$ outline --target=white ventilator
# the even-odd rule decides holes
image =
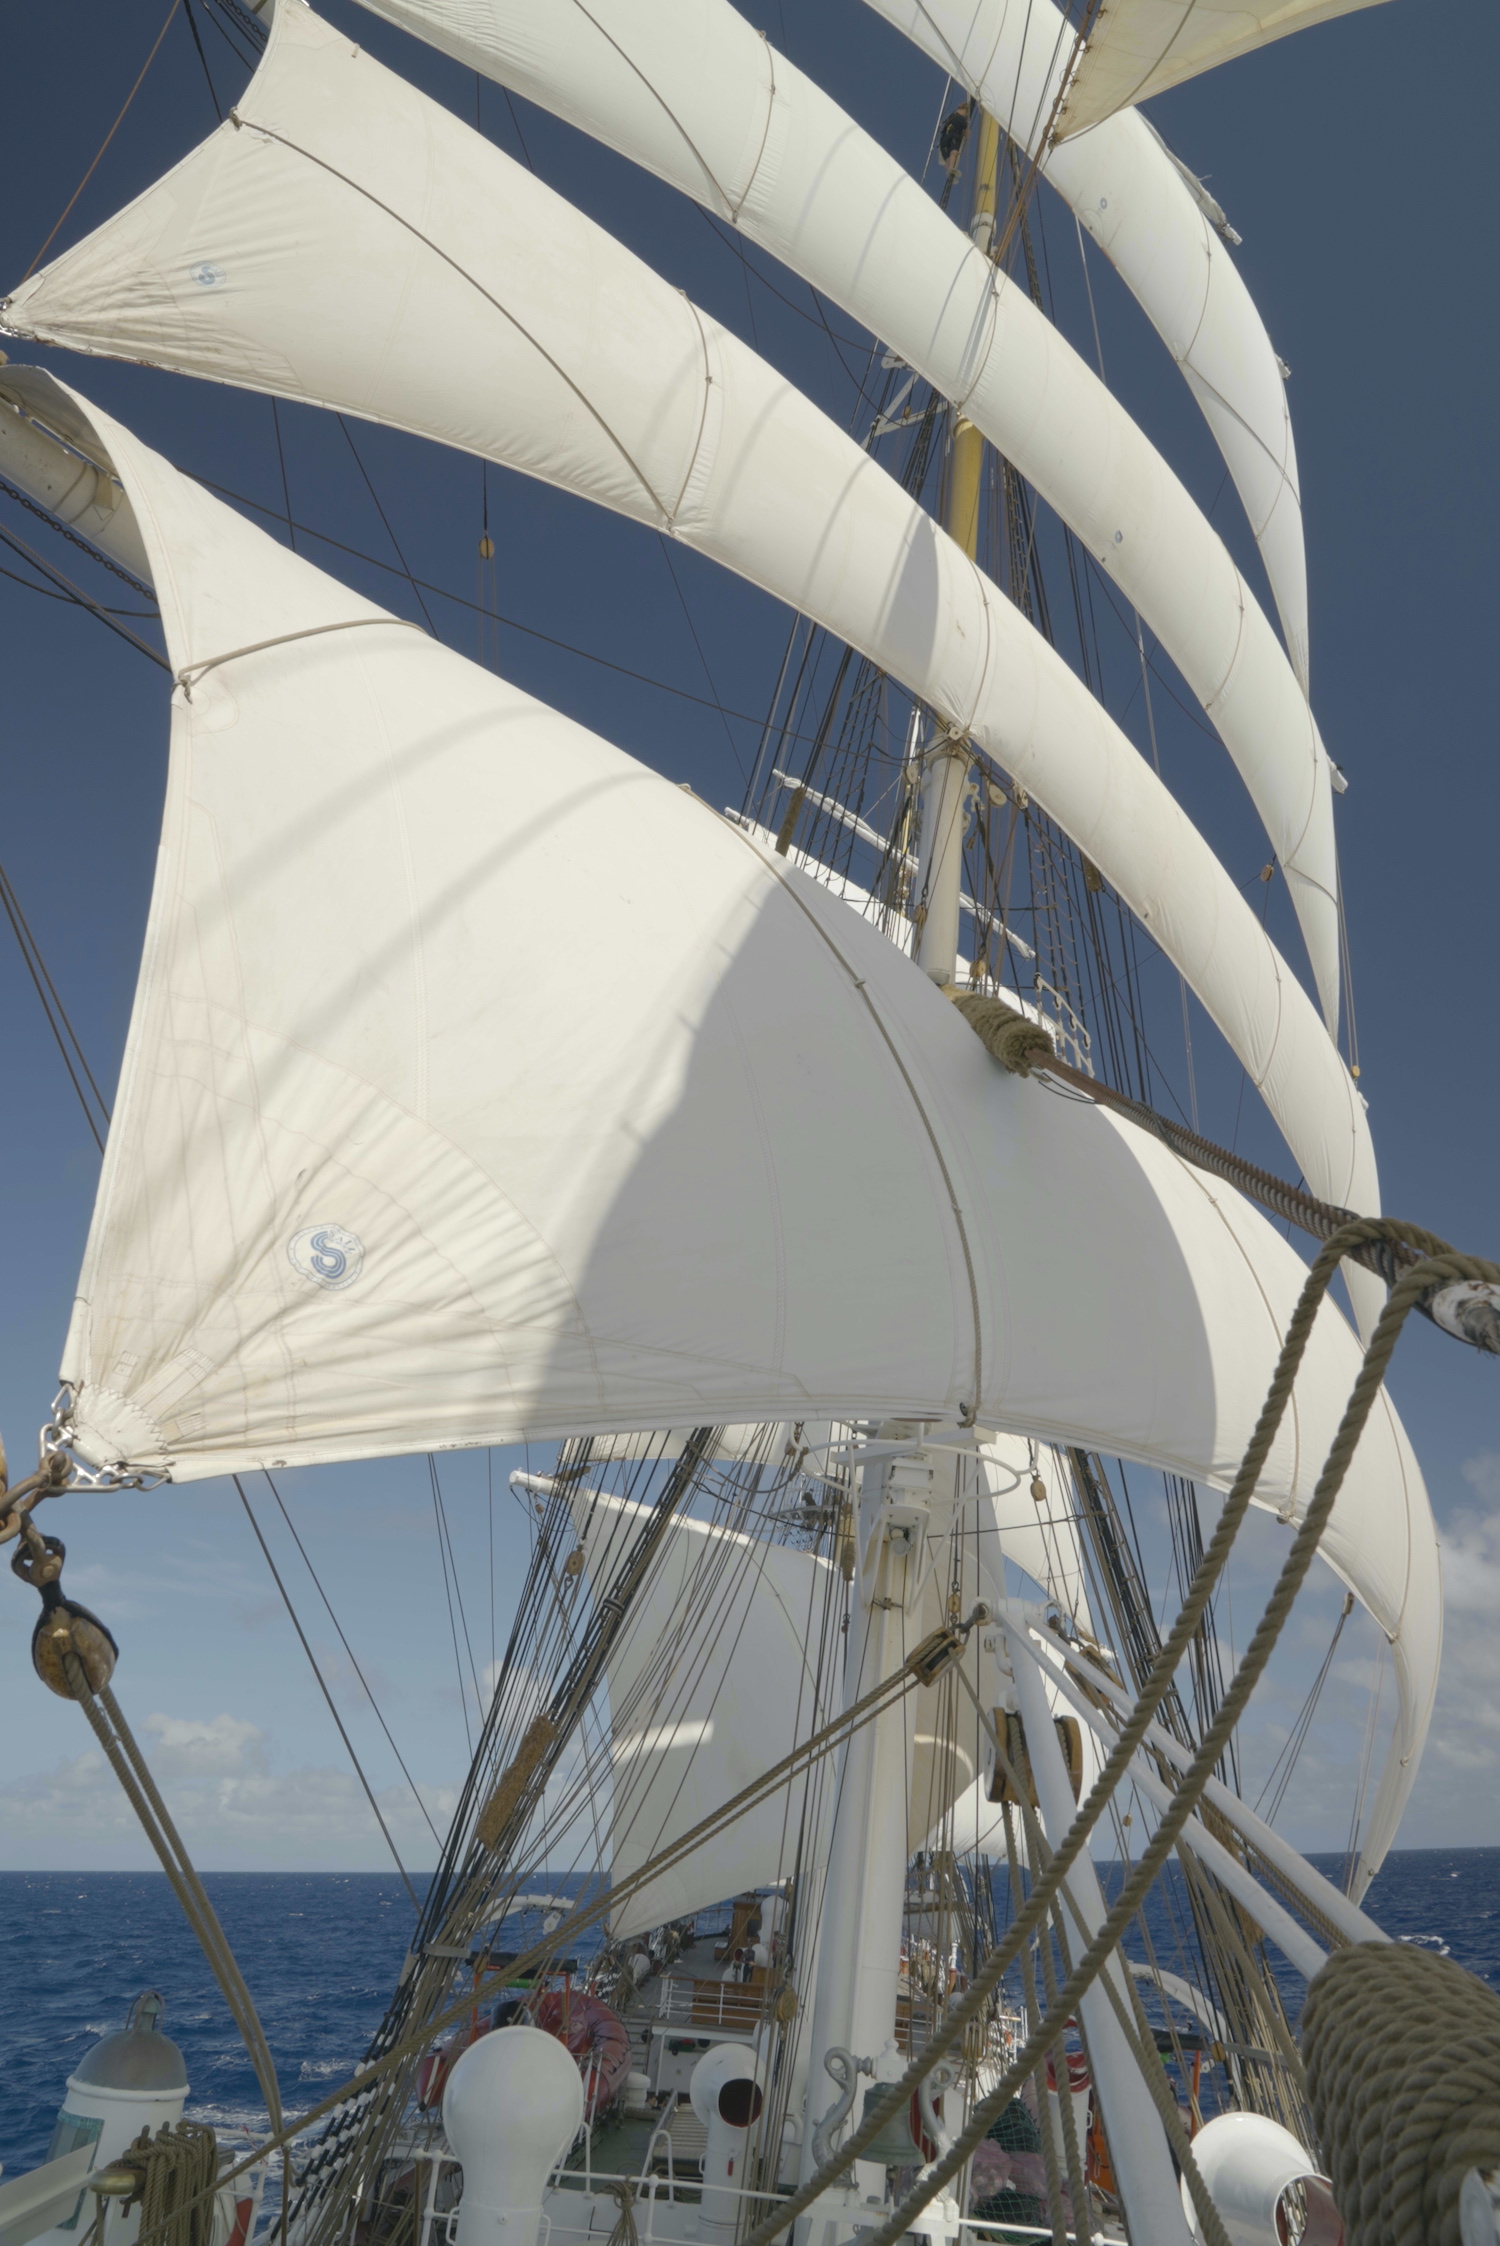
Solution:
[[[1314,2156],[1287,2129],[1267,2117],[1252,2113],[1225,2113],[1207,2122],[1193,2140],[1194,2156],[1232,2246],[1281,2246],[1289,2237],[1333,2241],[1343,2234],[1326,2178],[1319,2174]],[[1182,2188],[1183,2208],[1196,2239],[1203,2235],[1185,2183]]]
[[[1220,732],[1253,797],[1289,882],[1330,1028],[1338,1016],[1338,904],[1329,765],[1300,684],[1257,601],[1218,536],[1155,448],[1031,299],[854,120],[721,0],[388,0],[364,0],[374,11],[556,113],[679,188],[829,296],[954,403],[1059,513],[1160,639]]]
[[[1252,1207],[1127,1124],[1005,1073],[922,971],[833,895],[621,752],[374,607],[255,529],[76,398],[123,486],[153,562],[176,685],[162,852],[113,1127],[64,1362],[82,1456],[193,1480],[232,1471],[635,1427],[898,1416],[995,1427],[1136,1459],[1224,1488],[1253,1429],[1305,1267]],[[1393,1410],[1382,1397],[1336,1508],[1328,1551],[1357,1550],[1360,1586],[1413,1648],[1407,1738],[1425,1733],[1440,1626],[1434,1535],[1421,1478]],[[1326,1304],[1259,1494],[1293,1519],[1306,1500],[1360,1362],[1354,1335]],[[567,930],[593,931],[585,1006]],[[55,386],[27,372],[34,405]]]
[[[1194,989],[1259,1088],[1315,1193],[1344,1207],[1379,1208],[1373,1152],[1360,1099],[1318,1016],[1226,872],[1154,774],[1057,654],[894,480],[769,367],[531,175],[302,9],[281,9],[258,77],[236,117],[124,215],[151,251],[138,263],[98,234],[13,297],[11,319],[74,343],[333,404],[485,453],[673,534],[771,590],[865,653],[1016,776],[1096,864]],[[36,283],[77,292],[85,326],[49,320]],[[1381,1290],[1353,1275],[1362,1320],[1376,1316]]]
[[[694,2067],[689,2094],[694,2113],[705,2129],[699,2235],[711,2240],[733,2241],[746,2203],[747,2178],[745,2168],[751,2130],[763,2111],[762,2064],[755,2051],[745,2044],[721,2043],[706,2053]]]
[[[534,2246],[541,2226],[548,2177],[574,2140],[584,2117],[584,2091],[579,2066],[560,2039],[529,2025],[509,2025],[480,2036],[459,2056],[443,2092],[442,2115],[446,2139],[462,2169],[462,2195],[457,2214],[453,2246]]]
[[[1049,0],[868,0],[873,6],[984,104],[1067,203],[1086,233],[1109,258],[1167,345],[1214,436],[1239,493],[1266,568],[1293,665],[1305,688],[1308,682],[1307,577],[1297,465],[1282,365],[1220,231],[1223,214],[1141,114],[1125,109],[1078,137],[1047,150],[1044,139],[1073,52],[1074,28]]]

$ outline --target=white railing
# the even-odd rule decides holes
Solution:
[[[593,2171],[588,2185],[584,2185],[584,2170],[555,2170],[551,2185],[576,2188],[583,2193],[629,2183],[634,2191],[633,2209],[640,2246],[682,2246],[681,2225],[675,2222],[658,2234],[653,2226],[655,2208],[698,2204],[702,2188],[698,2181],[679,2183],[670,2171],[671,2150],[668,2138],[669,2173],[665,2176],[647,2173],[653,2146],[665,2130],[661,2124],[652,2135],[641,2171],[633,2174]],[[990,2221],[967,2217],[954,2221],[933,2220],[927,2233],[919,2216],[914,2233],[958,2246],[995,2246],[999,2239],[1020,2237],[1051,2241],[1055,2237],[1050,2225],[1005,2218]],[[779,2194],[764,2188],[756,2190],[715,2183],[712,2188],[716,2197],[753,2202],[762,2214],[769,2212]],[[1069,2246],[1124,2246],[1123,2234],[1091,2229],[1082,2233],[1064,2232]]]
[[[656,2018],[689,2027],[744,2027],[756,2023],[766,2006],[767,1992],[763,1985],[680,1977],[662,1977],[659,1987]]]

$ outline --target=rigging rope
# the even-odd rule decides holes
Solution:
[[[1328,1648],[1303,1705],[1254,1805],[1257,1814],[1269,1791],[1272,1796],[1266,1817],[1267,1824],[1274,1824],[1299,1757],[1308,1735],[1346,1623],[1355,1605],[1354,1593],[1346,1591]]]
[[[43,1592],[44,1608],[33,1643],[33,1660],[45,1683],[51,1668],[57,1673],[50,1687],[79,1703],[170,1882],[243,2038],[278,2142],[284,2125],[275,2069],[258,2015],[222,1927],[109,1684],[114,1649],[101,1657],[98,1641],[104,1634],[93,1618],[71,1606],[56,1590],[64,1552],[56,1539],[43,1540],[29,1519],[21,1527],[22,1543],[12,1563],[13,1570]]]
[[[213,2236],[218,2159],[216,2132],[206,2123],[186,2121],[162,2126],[154,2138],[144,2129],[113,2165],[134,2171],[138,2179],[137,2189],[125,2203],[128,2208],[139,2206],[138,2246],[209,2246]]]
[[[516,1982],[540,1976],[563,1950],[647,1884],[692,1854],[760,1803],[810,1769],[821,1764],[855,1732],[876,1719],[921,1684],[935,1683],[934,1665],[960,1650],[961,1635],[941,1630],[922,1642],[900,1668],[643,1866],[571,1913],[535,1944],[507,1963],[507,1975]],[[381,2080],[420,2057],[437,2036],[472,2015],[474,1998],[471,1990],[422,2023],[311,2108],[267,2137],[219,2180],[227,2184],[318,2122],[374,2089]]]
[[[238,1474],[230,1476],[316,1680],[404,1885],[416,1911],[420,1914],[420,1900],[401,1860],[393,1838],[303,1628]]]
[[[41,954],[40,949],[5,870],[0,865],[0,903],[12,929],[94,1140],[102,1155],[104,1148],[104,1133],[110,1120],[110,1109],[98,1087],[80,1043]],[[98,1120],[80,1081],[80,1069],[97,1104]]]
[[[0,526],[0,541],[62,589],[67,597],[93,614],[118,636],[127,641],[163,669],[170,669],[167,657],[118,620],[115,612],[95,601],[62,572],[46,561],[16,533]]]
[[[905,2109],[911,2096],[988,2006],[1006,1971],[1052,1909],[1070,1870],[1142,1744],[1226,1564],[1289,1402],[1316,1316],[1342,1256],[1358,1245],[1381,1239],[1419,1252],[1423,1260],[1402,1274],[1381,1317],[1302,1524],[1246,1655],[1212,1724],[1118,1900],[994,2090],[977,2104],[966,2127],[882,2225],[866,2233],[866,2246],[893,2246],[938,2192],[957,2174],[1017,2088],[1059,2036],[1082,1996],[1108,1965],[1208,1782],[1263,1672],[1310,1566],[1408,1316],[1426,1290],[1453,1279],[1500,1284],[1500,1265],[1454,1252],[1432,1234],[1390,1218],[1345,1225],[1324,1245],[1303,1286],[1256,1429],[1182,1609],[1098,1779],[1062,1841],[1033,1880],[1030,1897],[958,2003],[935,2026],[932,2037],[883,2099],[868,2099],[862,2122],[812,2178],[747,2235],[742,2246],[770,2246]],[[919,1682],[933,1682],[963,1644],[960,1634],[948,1631],[923,1642],[905,1666],[621,1885],[576,1910],[512,1966],[516,1978],[539,1969],[640,1885],[683,1857]],[[231,2177],[417,2056],[434,2034],[463,2018],[473,2004],[466,1994],[240,2162]],[[1170,2139],[1181,2133],[1175,2107],[1144,2052],[1141,2070],[1154,2099],[1160,2089],[1172,2110],[1161,2114]]]
[[[1343,1254],[1366,1242],[1383,1240],[1421,1250],[1424,1259],[1402,1275],[1387,1302],[1307,1512],[1254,1638],[1220,1708],[1137,1867],[1059,1996],[1057,2012],[1065,2018],[1106,1965],[1203,1791],[1266,1664],[1312,1560],[1407,1316],[1425,1290],[1449,1278],[1500,1282],[1500,1266],[1455,1253],[1434,1235],[1389,1218],[1346,1224],[1324,1245],[1301,1292],[1262,1413],[1195,1580],[1145,1688],[1085,1803],[1002,1942],[886,2098],[868,2103],[864,2120],[835,2156],[741,2244],[768,2246],[899,2113],[930,2069],[961,2038],[1043,1917],[1142,1743],[1225,1565],[1287,1407],[1319,1308]],[[962,2165],[1056,2033],[1060,2021],[1049,2017],[1026,2041],[994,2091],[978,2104],[968,2126],[882,2225],[866,2235],[865,2246],[892,2246]]]
[[[1303,2015],[1303,2052],[1312,2110],[1349,2246],[1457,2246],[1471,2234],[1461,2223],[1460,2200],[1468,2173],[1500,2170],[1500,1997],[1451,1960],[1401,1942],[1351,1948],[1334,1954],[1311,1984]]]
[[[416,1785],[385,1720],[359,1662],[352,1649],[279,1490],[268,1470],[262,1469],[263,1477],[284,1520],[364,1693],[411,1791],[417,1807],[439,1845],[441,1841]]]
[[[21,277],[23,283],[35,270],[87,186],[125,117],[160,47],[181,0],[171,0],[171,4],[143,65],[114,121],[76,189]]]

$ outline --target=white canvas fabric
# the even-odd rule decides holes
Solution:
[[[151,555],[177,686],[163,851],[114,1128],[65,1365],[87,1454],[193,1478],[234,1468],[612,1429],[891,1414],[1007,1424],[1221,1480],[1239,1458],[1303,1267],[1259,1215],[1130,1127],[1005,1074],[927,977],[852,911],[686,793],[312,569],[94,413]],[[1267,1486],[1295,1493],[1356,1363],[1354,1338],[1330,1309],[1308,1377],[1307,1426],[1290,1425]],[[586,976],[564,930],[590,929]]]
[[[1252,795],[1290,883],[1330,1029],[1338,1016],[1337,878],[1329,768],[1306,698],[1266,617],[1220,539],[1169,467],[1092,371],[1018,286],[853,119],[721,0],[364,0],[377,13],[559,115],[690,195],[829,296],[953,401],[1068,523],[1160,639],[1219,730]]]
[[[1051,1447],[1008,1434],[992,1434],[981,1442],[976,1470],[981,1496],[978,1509],[978,1529],[982,1550],[993,1547],[1003,1559],[1015,1565],[1091,1635],[1094,1631],[1077,1520],[1073,1510],[1072,1476]],[[1047,1494],[1040,1504],[1032,1494],[1032,1480],[1040,1478]]]
[[[176,685],[162,848],[120,1089],[63,1368],[85,1459],[192,1481],[220,1472],[622,1428],[898,1415],[995,1424],[1139,1458],[1224,1486],[1248,1437],[1303,1267],[1259,1215],[1127,1125],[1004,1074],[925,975],[840,900],[618,751],[380,611],[265,536],[45,374],[9,368],[30,409],[73,412],[121,488],[157,588]],[[1440,1622],[1433,1533],[1421,1481],[1393,1411],[1383,1403],[1335,1512],[1325,1549],[1397,1640],[1409,1772],[1430,1705]],[[1314,1479],[1360,1356],[1338,1313],[1326,1309],[1260,1496],[1293,1519]],[[565,931],[594,932],[586,981]]]
[[[841,1602],[833,1604],[828,1561],[685,1516],[673,1523],[607,1665],[612,1765],[609,1859],[613,1881],[622,1881],[744,1789],[832,1718],[839,1704]],[[826,1768],[774,1795],[645,1885],[610,1917],[617,1939],[710,1906],[746,1889],[770,1884],[796,1870],[805,1819],[808,1862],[825,1861],[832,1791]],[[570,1500],[595,1597],[609,1586],[650,1508],[584,1489]]]
[[[123,486],[153,571],[177,685],[163,841],[120,1091],[64,1361],[83,1457],[191,1481],[222,1472],[648,1426],[909,1415],[1083,1444],[1225,1486],[1251,1432],[1304,1267],[1249,1205],[1109,1115],[1005,1074],[927,977],[854,912],[679,788],[357,596],[265,536],[78,399]],[[1436,1563],[1425,1492],[1395,1414],[1384,1403],[1357,1456],[1328,1537],[1329,1558],[1418,1650],[1438,1643]],[[1359,1364],[1359,1345],[1327,1307],[1260,1494],[1293,1518],[1314,1481]],[[58,392],[47,376],[10,368],[38,406]]]
[[[1056,130],[1064,137],[1080,133],[1120,110],[1295,31],[1374,4],[1374,0],[1216,0],[1111,0],[1099,13],[1062,104]]]
[[[1266,567],[1291,660],[1304,689],[1308,683],[1307,579],[1297,464],[1282,368],[1247,289],[1186,174],[1142,116],[1123,110],[1086,133],[1052,148],[1042,168],[1046,177],[1117,270],[1165,342],[1205,417],[1238,491]],[[979,99],[1030,156],[1040,149],[1074,47],[1074,32],[1052,0],[868,0],[871,5]]]
[[[55,339],[339,406],[484,453],[665,530],[772,591],[872,658],[1008,769],[1091,858],[1194,988],[1261,1092],[1315,1193],[1367,1213],[1379,1207],[1374,1159],[1360,1098],[1316,1013],[1230,878],[1148,766],[1059,657],[895,481],[778,375],[551,190],[301,9],[281,9],[251,103],[156,188],[12,299],[11,319]],[[70,316],[51,318],[37,284],[67,292]],[[1379,1298],[1356,1277],[1362,1319]]]

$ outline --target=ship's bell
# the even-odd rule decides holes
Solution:
[[[937,2147],[923,2134],[917,2098],[914,2093],[907,2107],[886,2123],[874,2139],[859,2155],[860,2159],[890,2167],[908,2167],[924,2165],[936,2157]],[[891,2085],[886,2082],[877,2082],[866,2090],[861,2111],[861,2126],[872,2099],[877,2104],[889,2097]]]

